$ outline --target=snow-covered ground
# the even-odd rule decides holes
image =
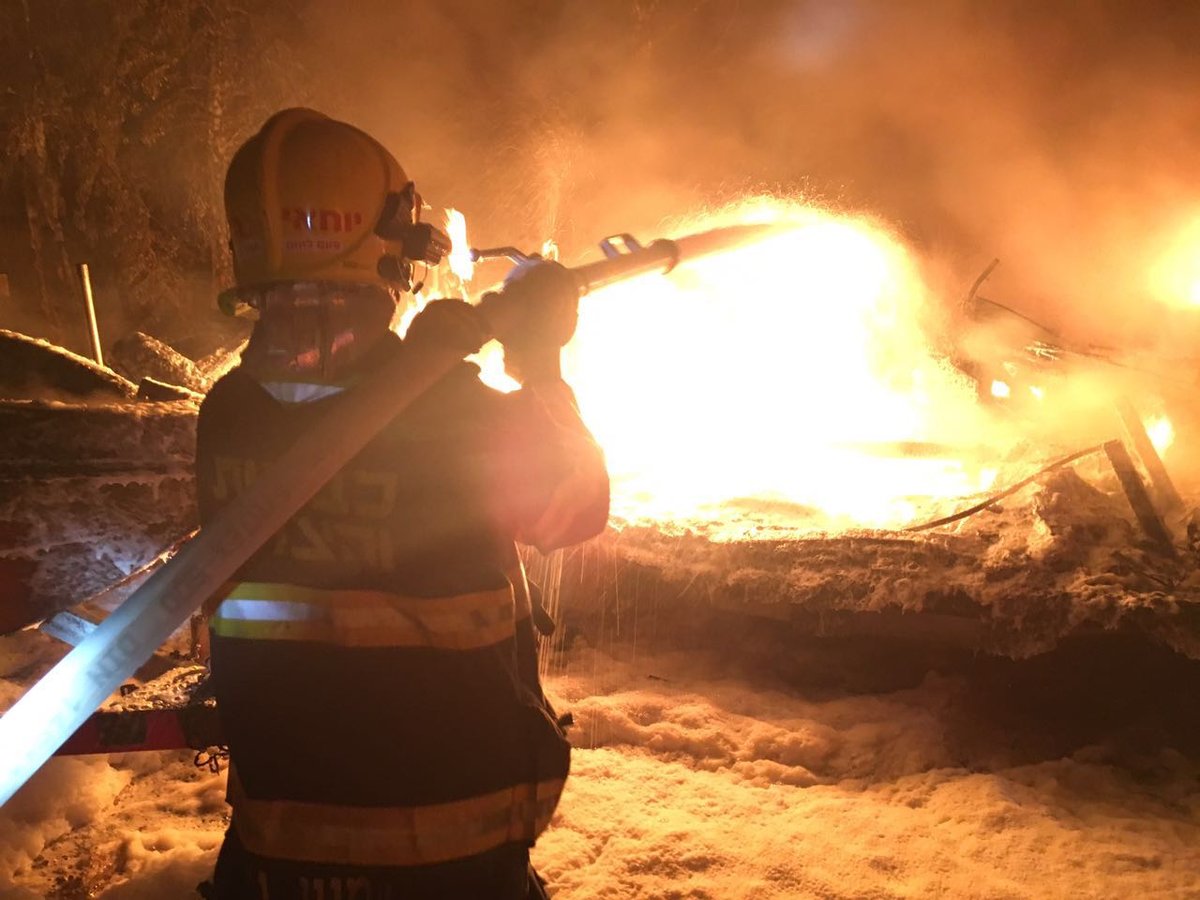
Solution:
[[[558,660],[548,684],[559,706],[574,713],[574,770],[558,814],[535,850],[535,861],[560,898],[946,898],[1200,897],[1200,769],[1196,760],[1158,742],[1097,741],[1046,757],[1035,735],[989,719],[965,673],[931,674],[908,689],[856,696],[748,667],[744,654],[719,651],[665,652],[614,644],[602,652],[580,645]],[[0,814],[0,898],[185,899],[210,870],[224,829],[223,777],[194,767],[189,753],[54,760]],[[40,669],[48,641],[37,633],[0,637],[0,708]]]

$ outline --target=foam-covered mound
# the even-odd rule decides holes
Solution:
[[[742,514],[741,535],[731,538],[728,523],[713,528],[685,523],[612,527],[596,541],[568,551],[553,568],[533,554],[530,568],[575,620],[618,622],[643,629],[687,628],[716,611],[769,619],[808,634],[869,634],[941,641],[1016,658],[1042,653],[1069,636],[1100,631],[1130,631],[1144,634],[1192,658],[1200,659],[1200,556],[1191,548],[1172,558],[1143,539],[1116,481],[1100,462],[1083,477],[1072,470],[1056,472],[1002,506],[933,533],[871,532],[795,537],[771,513]]]

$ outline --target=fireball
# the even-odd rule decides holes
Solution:
[[[774,222],[789,226],[777,237],[688,264],[669,276],[646,276],[598,291],[583,300],[577,337],[567,349],[567,371],[585,417],[607,454],[614,481],[614,514],[627,520],[722,521],[732,508],[781,504],[812,527],[897,526],[920,513],[922,499],[955,497],[983,490],[995,471],[933,454],[911,459],[895,453],[896,446],[979,443],[984,422],[973,384],[936,355],[921,324],[929,310],[929,294],[911,255],[900,240],[879,223],[793,202],[763,199],[680,224],[683,233],[744,222]]]

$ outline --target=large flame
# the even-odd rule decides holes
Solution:
[[[784,501],[795,514],[820,528],[853,525],[889,526],[909,521],[921,511],[920,498],[959,496],[981,490],[994,475],[937,451],[906,459],[903,448],[982,441],[983,420],[973,384],[933,353],[922,325],[928,294],[911,256],[895,237],[875,223],[780,200],[760,200],[680,226],[681,233],[746,221],[783,221],[792,227],[779,237],[689,264],[670,276],[647,276],[600,291],[584,300],[576,339],[568,349],[568,372],[586,418],[607,453],[614,480],[614,513],[631,519],[720,519],[747,499]]]
[[[783,226],[771,239],[684,264],[670,276],[650,275],[613,285],[584,298],[576,337],[565,350],[566,374],[576,390],[585,417],[606,451],[613,480],[613,510],[618,519],[702,527],[711,537],[726,538],[857,527],[898,527],[991,487],[1003,459],[1028,429],[1010,421],[998,425],[987,409],[1029,395],[1049,410],[1043,386],[998,378],[985,385],[993,404],[980,404],[980,386],[956,369],[930,344],[935,305],[912,253],[894,233],[878,222],[791,201],[763,198],[677,224],[679,234],[743,223],[773,223]],[[465,217],[447,210],[454,248],[443,285],[467,299],[470,263]],[[505,374],[499,346],[492,341],[476,356],[485,382],[506,392],[518,386]],[[1170,419],[1157,415],[1144,423],[1160,453],[1175,437]],[[1185,282],[1191,255],[1180,251],[1169,268],[1177,288]],[[396,329],[402,333],[419,305],[409,310]],[[558,249],[548,241],[542,255],[554,259]],[[1019,470],[1032,462],[1012,461]]]
[[[456,209],[450,208],[446,210],[447,228],[447,233],[451,240],[451,250],[447,258],[451,272],[463,282],[467,282],[471,280],[474,274],[475,265],[467,236],[467,226],[464,214]]]

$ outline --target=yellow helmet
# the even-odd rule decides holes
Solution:
[[[400,291],[410,290],[411,262],[439,262],[450,242],[439,230],[419,222],[421,202],[414,185],[388,150],[363,131],[308,109],[294,108],[277,113],[235,153],[227,172],[224,195],[237,288],[222,295],[221,306],[231,313],[239,300],[249,302],[266,287],[283,282],[330,282],[349,285],[369,285]]]

